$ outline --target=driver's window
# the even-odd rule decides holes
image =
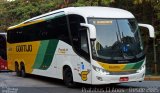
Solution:
[[[81,50],[82,50],[87,53],[89,53],[88,48],[88,42],[86,41],[88,41],[87,37],[87,33],[86,29],[82,30],[81,30],[80,34],[81,32]]]

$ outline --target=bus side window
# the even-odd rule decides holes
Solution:
[[[83,28],[79,30],[80,36],[80,51],[79,52],[81,56],[88,60],[90,60],[89,57],[90,59],[89,54],[89,48],[88,43],[88,39],[87,35],[88,37],[87,32],[87,28]]]
[[[73,15],[68,15],[69,19],[70,30],[71,36],[71,41],[73,44],[73,48],[76,53],[80,56],[84,58],[85,60],[89,61],[90,58],[89,55],[88,43],[87,36],[87,29],[83,27],[83,29],[80,25],[80,23],[85,23],[85,21],[83,17],[79,15],[77,15],[71,14]]]
[[[80,50],[80,34],[79,30],[80,26],[80,23],[84,23],[85,22],[84,18],[78,15],[69,15],[68,18],[69,16],[69,21],[71,36],[71,42],[73,43],[73,47],[75,51],[75,52],[79,52]]]
[[[87,35],[87,29],[82,29],[80,30],[81,36],[81,51],[82,49],[85,53],[89,53],[88,48],[88,44],[87,40],[88,42]]]
[[[55,39],[60,40],[67,43],[68,44],[70,44],[69,36],[68,32],[67,23],[66,16],[63,16],[58,18],[47,20],[49,21],[42,22],[44,23],[40,25],[43,25],[39,27],[41,27],[40,31],[41,29],[41,36],[44,36],[42,38],[43,40],[48,39]]]

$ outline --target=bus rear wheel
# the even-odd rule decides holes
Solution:
[[[63,78],[64,82],[67,87],[71,88],[75,87],[75,82],[73,81],[73,77],[71,69],[68,67],[64,69],[63,72]]]
[[[15,63],[15,68],[16,76],[20,76],[20,72],[18,63]]]
[[[20,73],[21,77],[26,77],[25,67],[23,63],[21,66],[21,68]]]

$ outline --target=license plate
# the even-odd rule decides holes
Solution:
[[[122,82],[130,81],[129,80],[129,78],[127,77],[120,77],[119,81]]]

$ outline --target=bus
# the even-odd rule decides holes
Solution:
[[[1,32],[0,35],[0,71],[7,71],[8,67],[7,66],[7,57],[6,46],[6,42],[7,40],[6,39],[7,33]]]
[[[57,10],[29,19],[25,21],[14,26],[9,27],[7,33],[7,53],[8,69],[15,71],[17,75],[23,77],[27,74],[31,74],[60,79],[62,79],[67,87],[73,87],[77,83],[82,83],[96,85],[115,83],[119,83],[135,81],[143,81],[145,76],[145,69],[146,59],[142,42],[140,34],[139,27],[143,27],[148,28],[150,37],[154,38],[154,29],[152,25],[146,24],[138,24],[133,14],[128,11],[122,9],[106,7],[84,7],[70,7]]]

